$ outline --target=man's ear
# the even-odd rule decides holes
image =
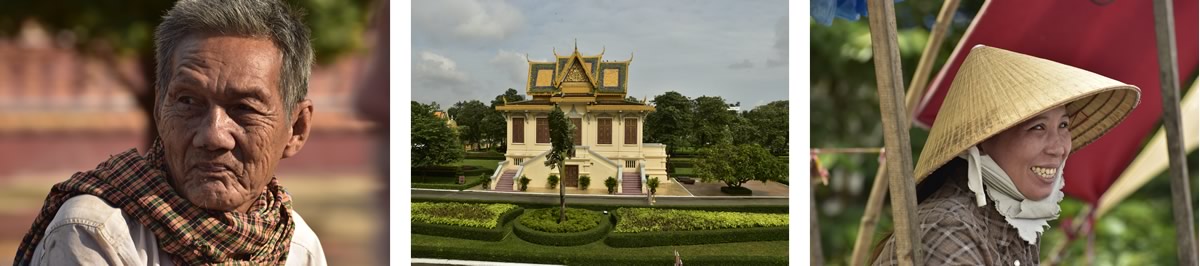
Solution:
[[[283,158],[288,158],[293,156],[299,152],[306,142],[310,134],[313,111],[313,106],[312,101],[307,98],[295,104],[291,115],[293,119],[290,126],[290,134],[283,154]]]

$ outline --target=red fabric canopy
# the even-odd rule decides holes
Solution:
[[[1140,105],[1116,128],[1088,146],[1071,155],[1064,173],[1066,184],[1064,190],[1067,195],[1095,204],[1135,157],[1145,139],[1155,128],[1162,112],[1160,84],[1152,1],[1086,0],[1015,0],[993,1],[986,3],[952,55],[950,60],[931,83],[917,112],[917,124],[924,127],[933,123],[952,80],[970,48],[978,44],[982,44],[1040,57],[1091,71],[1139,87],[1142,92]],[[1197,1],[1174,1],[1175,27],[1180,78],[1182,87],[1185,78],[1196,70],[1198,57]]]

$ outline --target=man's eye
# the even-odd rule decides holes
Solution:
[[[257,110],[253,107],[247,104],[240,104],[235,107],[238,111],[249,112],[256,112]]]
[[[196,103],[196,99],[194,97],[188,96],[182,96],[177,99],[178,103],[182,103],[187,105],[191,105]]]

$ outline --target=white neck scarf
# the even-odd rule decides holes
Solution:
[[[1031,245],[1036,244],[1037,238],[1045,229],[1049,228],[1047,221],[1057,219],[1060,211],[1059,203],[1065,195],[1061,190],[1065,184],[1062,176],[1065,162],[1059,167],[1055,177],[1054,189],[1051,195],[1041,200],[1028,200],[1020,193],[1011,179],[996,162],[987,155],[981,155],[977,146],[973,146],[958,157],[968,160],[968,188],[975,193],[977,206],[981,207],[986,205],[985,195],[989,197],[996,202],[996,210],[1005,217],[1008,224],[1017,229],[1021,238]],[[987,185],[985,194],[984,183]]]

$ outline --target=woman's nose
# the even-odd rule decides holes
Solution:
[[[1057,156],[1064,156],[1070,152],[1072,143],[1071,142],[1071,136],[1068,131],[1068,133],[1058,136],[1052,137],[1050,142],[1045,149],[1045,152],[1050,155]]]

